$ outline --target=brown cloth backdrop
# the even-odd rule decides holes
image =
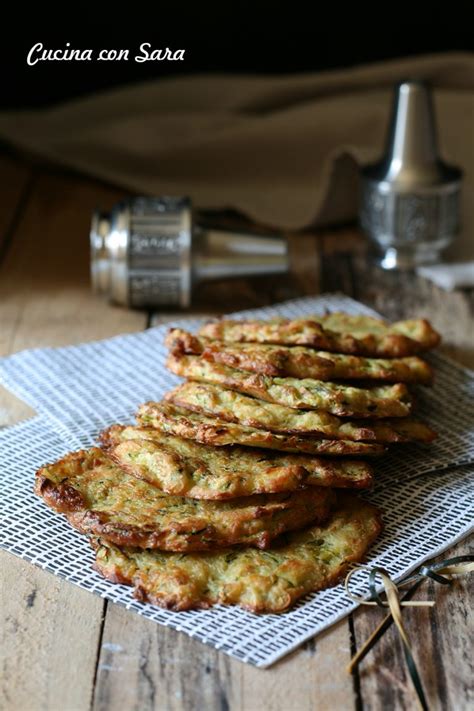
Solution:
[[[259,223],[289,230],[344,221],[357,216],[357,166],[378,159],[384,146],[393,83],[406,78],[425,78],[434,85],[441,152],[445,159],[462,167],[465,172],[462,240],[457,244],[456,258],[474,257],[474,217],[472,189],[474,170],[474,54],[452,53],[412,58],[322,73],[293,75],[283,77],[219,75],[182,77],[157,80],[104,93],[45,110],[5,112],[0,115],[0,137],[46,158],[144,194],[189,194],[198,208],[236,208]]]

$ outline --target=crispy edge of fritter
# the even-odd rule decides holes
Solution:
[[[217,385],[195,381],[186,381],[165,394],[165,400],[172,403],[177,407],[209,418],[209,422],[238,424],[252,431],[256,429],[289,436],[295,436],[306,439],[312,437],[331,442],[338,440],[373,443],[394,443],[417,442],[429,443],[436,439],[437,434],[423,422],[408,418],[381,419],[376,421],[356,420],[344,420],[335,415],[324,412],[296,410],[277,403],[261,402],[250,396]],[[291,417],[300,416],[310,413],[314,416],[324,417],[325,423],[317,428],[306,429],[281,426],[277,427],[261,420],[256,416],[243,418],[236,414],[239,401],[249,408],[254,402],[267,408],[285,412]],[[232,407],[220,403],[213,408],[202,406],[202,394],[207,395],[210,402],[221,397],[229,397],[233,399]],[[417,435],[410,435],[410,428],[416,429]],[[329,426],[335,427],[332,433],[326,432]],[[373,451],[375,455],[383,452]],[[333,454],[328,450],[327,454]]]
[[[311,353],[311,348],[296,346],[272,346],[264,344],[226,344],[222,342],[212,342],[202,350],[202,358],[235,368],[274,377],[285,377],[305,379],[316,379],[324,381],[366,381],[372,385],[376,383],[413,383],[428,385],[433,382],[433,371],[429,364],[417,356],[402,358],[385,359],[334,353],[315,351]]]
[[[286,579],[297,572],[302,563],[298,551],[298,538],[303,538],[306,532],[296,532],[285,537],[289,542],[280,547],[276,541],[273,550],[283,556],[289,547],[288,558],[276,568],[286,575],[275,575],[275,569],[265,577],[249,570],[246,577],[240,572],[235,582],[223,580],[214,595],[210,590],[211,574],[204,580],[193,579],[192,563],[213,558],[221,559],[231,554],[232,558],[228,565],[234,565],[240,549],[227,549],[211,554],[190,555],[190,570],[186,569],[185,556],[176,561],[171,554],[165,562],[172,569],[168,576],[160,563],[156,573],[141,572],[133,558],[137,551],[120,549],[103,543],[97,539],[91,540],[91,544],[96,553],[95,570],[112,583],[134,586],[134,595],[138,600],[171,610],[207,609],[215,604],[238,605],[254,613],[284,613],[302,596],[336,585],[342,580],[351,564],[364,560],[367,551],[383,530],[381,512],[372,505],[355,498],[344,497],[342,501],[325,526],[312,526],[306,531],[317,539],[345,533],[349,540],[355,539],[351,554],[343,556],[334,569],[322,575],[318,581],[298,580],[299,586]],[[241,599],[250,589],[255,590],[255,598],[251,602]],[[259,552],[255,550],[252,554],[251,568],[255,569],[258,564]],[[159,576],[164,576],[162,591],[153,591],[153,585],[160,585]],[[295,551],[291,560],[291,547],[294,543]],[[349,529],[359,529],[359,536]],[[278,584],[282,588],[275,594],[275,588]],[[270,587],[264,588],[270,578]],[[306,567],[306,577],[311,574]],[[263,557],[261,566],[267,563]],[[301,572],[304,578],[305,571],[302,567]],[[272,591],[276,600],[271,600]]]
[[[181,522],[161,530],[150,530],[127,524],[120,524],[107,520],[107,514],[91,511],[81,492],[68,483],[66,475],[59,483],[47,477],[47,470],[53,467],[60,468],[83,463],[84,459],[96,457],[101,460],[108,457],[103,451],[97,448],[70,453],[53,464],[43,466],[36,472],[35,493],[42,498],[50,508],[65,515],[71,525],[83,534],[98,536],[117,545],[165,550],[172,552],[185,552],[209,550],[216,547],[239,545],[243,544],[263,549],[268,548],[274,538],[286,532],[307,526],[313,521],[325,521],[329,515],[334,497],[332,490],[322,487],[311,487],[307,489],[262,496],[272,500],[259,506],[257,501],[251,510],[240,511],[240,519],[230,520],[234,512],[229,511],[229,534],[227,539],[210,524],[198,533]],[[266,530],[244,533],[245,525],[260,519],[267,519],[270,525]],[[249,500],[255,497],[241,497],[235,501]],[[292,506],[288,506],[288,498],[296,499]],[[274,520],[278,515],[284,520]],[[209,502],[218,506],[220,502]],[[307,505],[312,501],[312,506]]]
[[[271,455],[268,461],[269,477],[269,487],[237,494],[224,492],[218,494],[213,491],[201,490],[198,486],[194,487],[199,495],[192,496],[192,489],[185,494],[173,494],[197,498],[224,500],[260,493],[275,493],[283,491],[293,491],[302,486],[317,486],[341,488],[370,488],[373,483],[373,471],[369,464],[361,460],[341,459],[340,460],[311,455],[305,452],[281,453],[272,449],[275,462],[273,466]],[[157,430],[177,436],[170,426],[160,430],[160,423],[175,422],[172,412],[176,409],[171,405],[160,403],[153,408],[157,418],[152,428],[147,423],[143,427],[135,428],[113,426],[103,433],[103,441],[107,441],[106,452],[115,461],[112,451],[120,444],[125,443],[120,434],[127,429],[135,429],[138,437],[150,433],[149,441],[153,443],[153,433]],[[187,438],[195,442],[194,429],[191,422],[191,428],[186,430]],[[253,453],[258,457],[264,454],[257,449],[246,449],[246,453]],[[344,473],[352,468],[357,472],[357,478]],[[128,468],[120,459],[117,464],[127,472]],[[233,476],[238,480],[243,475],[237,471]],[[237,445],[233,453],[245,450]],[[181,420],[188,419],[179,412],[177,416]],[[128,437],[125,442],[135,441]],[[283,457],[287,462],[277,461]],[[184,431],[179,426],[175,430]],[[133,472],[130,466],[130,473],[140,476]],[[271,489],[270,484],[277,487]]]
[[[189,355],[200,355],[203,359],[223,364],[229,367],[273,377],[309,378],[326,381],[335,380],[360,380],[377,381],[385,383],[417,383],[427,385],[433,382],[433,371],[429,364],[417,356],[405,358],[382,359],[318,351],[306,346],[287,346],[256,343],[231,343],[223,341],[214,341],[204,337],[196,336],[182,329],[175,328],[170,330],[165,340],[166,345],[174,356]]]
[[[369,418],[406,417],[411,411],[413,399],[406,385],[400,383],[372,387],[367,389],[347,385],[335,384],[311,379],[275,378],[236,369],[215,362],[205,361],[199,356],[176,356],[170,353],[166,362],[167,368],[176,375],[198,381],[221,385],[266,401],[297,409],[308,409],[323,410],[342,417]],[[316,403],[317,389],[325,391],[324,402]],[[348,403],[349,393],[354,391],[362,403],[355,397]],[[386,396],[379,395],[381,390],[388,391]],[[329,397],[330,386],[332,391]]]
[[[144,427],[153,427],[176,436],[194,440],[202,444],[217,447],[234,445],[267,449],[304,455],[343,457],[366,456],[380,456],[386,451],[383,444],[360,442],[339,439],[335,440],[305,437],[289,434],[280,434],[261,429],[248,427],[235,423],[223,421],[216,418],[207,418],[199,413],[183,409],[170,403],[157,403],[149,402],[140,406],[137,415],[137,421]]]
[[[298,319],[276,319],[272,321],[258,320],[239,321],[224,319],[208,323],[201,327],[198,334],[215,340],[235,342],[254,342],[281,345],[302,345],[329,351],[358,355],[380,357],[403,357],[413,355],[436,347],[440,342],[441,338],[428,321],[424,319],[397,322],[390,325],[381,320],[373,319],[389,330],[383,334],[372,333],[357,337],[348,332],[326,329],[324,325],[324,317],[310,317]],[[419,340],[402,333],[404,329],[412,333],[416,327],[419,332]],[[347,314],[341,314],[345,322],[350,318]],[[331,314],[333,321],[336,314]]]

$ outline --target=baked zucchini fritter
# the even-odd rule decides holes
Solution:
[[[37,472],[35,491],[53,509],[64,514],[70,523],[82,533],[97,535],[110,543],[178,552],[205,550],[229,545],[242,544],[266,548],[275,537],[286,531],[304,527],[315,521],[324,521],[328,516],[334,497],[332,490],[324,487],[314,487],[284,494],[259,495],[236,499],[230,502],[203,501],[165,495],[154,486],[127,473],[115,465],[99,448],[71,453],[54,464],[45,466]]]
[[[194,498],[223,500],[255,494],[295,490],[303,485],[360,488],[366,488],[372,485],[372,470],[365,462],[349,460],[335,461],[306,455],[284,454],[240,447],[212,447],[182,438],[153,427],[127,427],[115,425],[104,432],[102,438],[107,454],[124,470],[157,486],[166,493]],[[157,405],[161,412],[174,408],[171,404]]]
[[[239,424],[243,426],[284,434],[325,437],[327,442],[334,440],[344,440],[386,442],[406,442],[410,441],[429,442],[436,438],[436,433],[423,423],[409,418],[396,418],[392,420],[367,421],[361,420],[351,421],[343,419],[325,412],[310,410],[298,410],[258,399],[215,385],[191,381],[182,384],[165,395],[166,400],[181,408],[206,415],[211,418]],[[354,454],[354,451],[334,451],[330,448],[326,454]],[[149,414],[149,407],[143,404],[139,411],[140,416]]]
[[[243,321],[223,320],[206,324],[199,331],[200,335],[220,341],[310,346],[322,350],[339,353],[377,357],[403,357],[413,355],[433,348],[439,344],[441,338],[428,321],[421,319],[401,321],[391,324],[379,319],[362,315],[354,316],[342,313],[334,313],[324,316],[313,316],[297,319],[282,319]]]
[[[192,440],[199,443],[216,447],[239,445],[304,454],[339,456],[379,456],[385,452],[385,447],[380,444],[342,440],[332,440],[313,437],[302,437],[290,434],[281,434],[221,420],[177,407],[171,403],[160,403],[148,402],[139,407],[136,420],[144,427],[157,429],[162,432]],[[333,478],[331,486],[338,486]]]
[[[365,417],[377,418],[386,417],[404,417],[410,413],[412,401],[408,390],[404,384],[389,385],[367,388],[362,388],[311,379],[275,378],[258,374],[252,374],[220,364],[206,361],[200,357],[184,355],[180,357],[170,354],[167,361],[167,367],[175,374],[194,380],[218,384],[260,399],[298,409],[318,409],[340,416]]]
[[[380,515],[375,507],[354,497],[344,497],[342,502],[327,524],[288,534],[284,543],[276,544],[271,550],[263,551],[247,548],[181,555],[126,548],[121,549],[97,539],[90,541],[96,551],[96,569],[111,582],[134,586],[134,597],[142,601],[177,611],[198,608],[207,608],[217,603],[240,606],[255,613],[278,613],[287,610],[297,599],[310,592],[317,591],[337,584],[344,577],[350,563],[361,561],[382,528]]]
[[[200,355],[205,359],[231,367],[275,377],[312,378],[323,380],[378,380],[394,383],[400,382],[428,384],[432,382],[432,370],[426,362],[417,356],[390,359],[372,358],[318,351],[308,347],[296,346],[292,347],[249,343],[228,343],[195,336],[180,329],[172,329],[166,339],[166,343],[173,355]]]

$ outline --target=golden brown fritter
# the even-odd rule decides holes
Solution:
[[[144,427],[157,429],[164,433],[193,440],[202,444],[217,447],[225,447],[239,445],[304,454],[322,455],[334,457],[349,456],[379,456],[385,452],[384,445],[346,440],[332,440],[313,437],[301,437],[290,434],[280,434],[221,420],[177,407],[171,403],[158,403],[150,402],[140,406],[136,420]]]
[[[228,545],[245,544],[264,548],[268,547],[272,539],[286,531],[296,529],[327,518],[334,496],[332,490],[322,487],[314,487],[284,494],[259,495],[236,499],[229,502],[203,501],[165,495],[156,487],[121,470],[99,448],[71,453],[57,462],[42,468],[37,472],[35,491],[53,509],[64,514],[70,523],[82,533],[96,535],[111,543],[179,552],[211,549]]]
[[[310,378],[321,380],[378,380],[394,383],[402,382],[428,384],[432,382],[432,368],[418,356],[390,359],[372,358],[318,351],[308,347],[296,346],[292,347],[250,343],[227,343],[223,341],[213,341],[204,337],[197,337],[181,329],[173,329],[167,334],[166,343],[173,355],[200,355],[205,359],[231,367],[275,377]]]
[[[167,367],[175,374],[194,380],[217,384],[260,399],[298,409],[314,409],[326,411],[339,416],[364,417],[378,418],[385,417],[405,417],[410,413],[412,402],[408,389],[404,384],[399,384],[367,388],[362,388],[310,379],[278,378],[255,374],[206,361],[200,357],[183,355],[178,357],[171,354],[167,361]]]
[[[115,425],[104,432],[102,439],[107,453],[122,469],[157,486],[166,493],[194,498],[223,500],[255,494],[295,490],[303,485],[360,488],[366,488],[372,485],[372,471],[367,463],[350,460],[332,461],[324,458],[293,454],[284,455],[277,452],[266,452],[245,447],[213,447],[176,436],[168,431],[172,428],[136,427]],[[155,413],[161,412],[173,422],[173,405],[158,404]]]
[[[313,316],[297,319],[282,319],[243,321],[222,320],[204,325],[199,331],[200,335],[220,341],[264,343],[280,345],[294,345],[309,346],[331,352],[377,357],[403,357],[413,355],[433,348],[439,344],[440,336],[432,327],[428,321],[421,319],[402,321],[391,324],[379,319],[366,316],[353,316],[342,313],[335,313],[324,316]]]
[[[304,531],[288,534],[283,542],[277,543],[267,552],[250,548],[228,549],[214,552],[179,555],[128,548],[119,548],[97,539],[90,541],[96,551],[96,569],[111,582],[134,586],[134,597],[142,601],[177,611],[198,608],[207,608],[215,604],[239,605],[255,613],[278,613],[286,610],[305,594],[335,585],[342,579],[351,563],[362,561],[368,549],[381,532],[382,526],[380,514],[376,508],[356,498],[346,496],[325,526],[312,526]]]
[[[429,442],[436,438],[436,433],[423,423],[407,418],[371,421],[361,420],[352,421],[343,419],[325,412],[312,410],[298,410],[258,399],[215,385],[190,381],[179,386],[165,396],[166,400],[181,408],[208,416],[212,422],[216,420],[239,424],[248,428],[259,429],[287,435],[317,436],[327,438],[321,441],[343,440],[388,442],[406,442],[410,441]],[[328,444],[329,448],[326,454],[355,454],[355,451],[339,451]],[[140,416],[146,415],[149,410],[146,404],[140,408]]]

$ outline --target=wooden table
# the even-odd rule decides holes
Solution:
[[[40,710],[136,710],[163,709],[255,711],[350,709],[407,709],[416,707],[396,633],[391,628],[353,677],[346,674],[346,664],[380,619],[379,610],[360,610],[268,670],[259,670],[232,659],[177,632],[158,625],[88,593],[7,553],[3,553],[2,650],[1,708],[11,711]],[[171,315],[148,314],[111,307],[91,293],[88,277],[88,234],[91,211],[97,206],[107,208],[124,195],[122,191],[73,174],[55,170],[6,153],[0,159],[0,178],[3,198],[0,209],[0,356],[36,346],[59,346],[140,330]],[[193,311],[204,313],[250,307],[326,291],[343,291],[395,319],[417,315],[428,317],[444,336],[443,350],[466,365],[474,367],[474,293],[460,292],[449,294],[414,276],[383,273],[368,262],[365,241],[354,227],[329,232],[289,235],[293,273],[287,278],[251,280],[202,288]],[[462,580],[448,590],[427,582],[416,597],[436,599],[436,607],[404,612],[433,709],[468,709],[473,671],[467,631],[468,611],[467,581]],[[28,407],[3,390],[0,394],[0,425],[10,424],[33,414]],[[449,552],[459,554],[467,551],[466,543]]]

